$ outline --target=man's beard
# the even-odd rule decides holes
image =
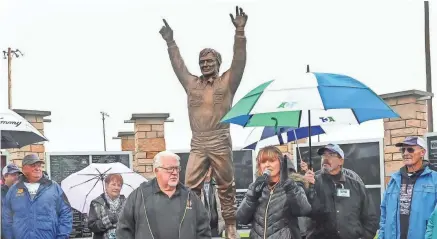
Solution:
[[[168,185],[171,187],[176,187],[178,183],[179,182],[168,182]]]
[[[339,167],[326,166],[322,166],[322,172],[325,173],[329,174],[330,173]]]

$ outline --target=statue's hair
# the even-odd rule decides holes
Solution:
[[[219,68],[222,62],[221,54],[215,50],[211,48],[206,48],[202,50],[199,55],[199,60],[202,57],[206,56],[207,54],[212,53],[216,58],[218,64],[218,68]]]
[[[281,159],[283,154],[282,153],[276,146],[268,146],[263,148],[258,152],[258,154],[256,160],[257,165],[256,168],[256,175],[258,176],[262,175],[262,172],[260,172],[260,160],[263,155],[266,155],[267,157],[276,158],[279,160]]]

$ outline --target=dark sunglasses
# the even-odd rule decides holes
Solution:
[[[401,149],[400,147],[400,151],[403,153],[405,153],[406,150],[408,153],[412,153],[416,150],[415,149],[411,147],[407,147],[407,148],[402,147]]]

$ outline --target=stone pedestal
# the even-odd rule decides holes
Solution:
[[[153,158],[157,153],[166,149],[164,134],[164,122],[168,119],[169,115],[168,113],[151,113],[149,114],[132,114],[131,121],[135,122],[134,123],[134,139],[135,143],[134,158],[134,170],[146,177],[148,179],[154,178],[153,169]]]
[[[409,90],[407,91],[398,92],[381,95],[379,96],[386,101],[400,116],[399,118],[384,119],[384,150],[385,178],[387,183],[392,173],[397,171],[403,166],[402,157],[399,148],[395,147],[395,144],[404,140],[408,136],[424,136],[427,132],[427,113],[426,100],[433,96],[432,93],[416,90]]]
[[[294,154],[299,152],[294,152],[294,147],[295,143],[294,142],[290,142],[288,143],[283,145],[279,145],[275,146],[284,154],[282,155],[287,155],[290,161],[288,163],[293,165],[296,170],[299,171],[299,169],[297,169],[295,164],[294,163]],[[304,139],[300,139],[297,141],[298,145],[301,145],[307,143],[307,138],[302,138]],[[299,160],[299,155],[298,155],[297,156],[298,162]],[[290,167],[290,166],[291,165],[287,166]]]
[[[134,152],[135,150],[135,132],[133,131],[119,131],[118,134],[117,138],[120,139],[121,139],[121,150],[124,151],[130,151]]]
[[[280,146],[276,146],[281,150],[282,153],[288,153],[288,155],[292,160],[293,158],[295,153],[297,153],[298,152],[294,152],[294,145],[295,145],[294,141],[292,142],[290,142],[285,145]],[[308,143],[308,139],[306,138],[301,139],[297,140],[298,145],[302,145]],[[299,155],[297,155],[298,157],[299,159]]]
[[[8,149],[10,156],[11,161],[21,168],[22,166],[22,160],[26,155],[31,154],[38,154],[39,158],[44,160],[45,152],[44,142],[34,144],[30,145],[17,149]],[[50,111],[27,110],[19,109],[14,109],[15,112],[20,115],[24,118],[36,128],[40,133],[44,135],[44,122],[50,122],[50,120],[44,118],[51,115]]]

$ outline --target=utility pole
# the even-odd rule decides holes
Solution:
[[[14,55],[17,59],[20,55],[23,56],[24,56],[19,49],[13,50],[12,51],[9,47],[7,51],[3,51],[4,57],[4,59],[8,59],[8,108],[11,109],[12,109],[12,79],[11,81],[12,67],[11,69],[12,59]]]
[[[425,51],[426,63],[425,61],[426,67],[426,91],[430,93],[432,93],[432,87],[431,66],[430,45],[429,19],[429,3],[428,1],[424,1],[425,31]],[[427,114],[428,128],[428,132],[433,132],[433,115],[432,100],[432,96],[431,98],[427,100]]]
[[[102,116],[103,128],[103,135],[104,147],[104,151],[106,151],[106,138],[105,123],[105,118],[110,116],[105,112],[102,111],[100,112]]]

